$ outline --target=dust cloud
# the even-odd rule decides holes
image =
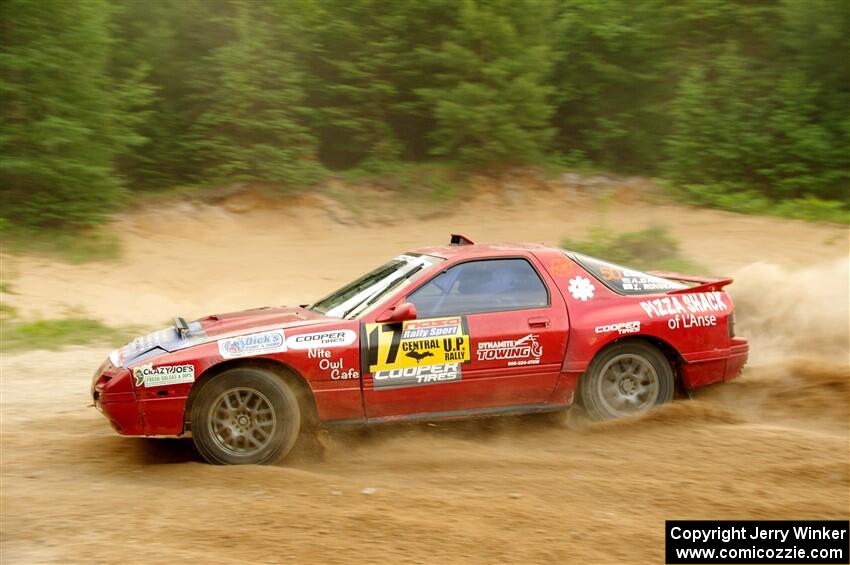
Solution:
[[[735,283],[728,289],[736,305],[737,327],[738,333],[747,337],[751,344],[750,364],[755,365],[786,360],[790,358],[810,356],[822,362],[848,363],[848,347],[850,337],[850,256],[827,261],[814,262],[795,268],[788,268],[769,263],[758,262],[743,267],[734,274]]]

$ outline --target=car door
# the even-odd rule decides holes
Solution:
[[[569,327],[567,314],[560,293],[550,291],[550,281],[537,264],[534,255],[471,259],[454,263],[396,302],[410,302],[417,307],[417,319],[398,324],[365,324],[364,329],[364,401],[368,418],[383,418],[413,414],[460,412],[545,404],[552,393],[563,361]]]

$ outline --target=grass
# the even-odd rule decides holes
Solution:
[[[661,181],[666,191],[671,197],[690,205],[715,208],[746,214],[775,216],[812,222],[828,222],[842,224],[850,224],[850,208],[847,202],[819,198],[812,195],[796,198],[774,201],[755,191],[726,186],[721,184],[691,185],[675,186],[671,183]]]
[[[0,302],[0,321],[7,320],[7,319],[14,318],[17,314],[17,309],[13,306],[5,302]]]
[[[340,177],[350,185],[367,184],[398,192],[407,197],[430,199],[440,202],[451,200],[460,195],[467,184],[468,174],[459,166],[451,162],[428,163],[387,162],[365,167],[360,167],[340,172]]]
[[[662,226],[655,226],[636,231],[616,233],[602,226],[597,226],[590,230],[588,239],[582,240],[565,239],[560,243],[563,248],[639,270],[666,270],[692,274],[702,273],[706,270],[682,255],[677,240]]]
[[[56,230],[39,230],[23,228],[10,228],[2,232],[4,251],[44,255],[75,264],[116,259],[121,256],[121,246],[119,240],[105,231],[101,228],[92,228],[88,230],[75,232]]]
[[[85,344],[96,342],[116,346],[126,342],[139,332],[137,328],[126,328],[118,329],[107,326],[98,320],[81,317],[70,317],[61,319],[49,319],[25,322],[13,319],[0,319],[0,351],[5,352],[38,349],[54,350],[69,345]]]

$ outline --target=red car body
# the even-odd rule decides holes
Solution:
[[[429,419],[556,410],[572,405],[577,385],[595,356],[612,344],[623,340],[643,340],[655,346],[667,356],[681,385],[690,390],[738,376],[748,356],[748,341],[734,336],[734,305],[722,289],[732,281],[665,273],[669,280],[684,281],[650,293],[652,279],[634,296],[609,285],[624,278],[614,265],[589,270],[587,258],[543,245],[507,244],[475,245],[462,236],[454,236],[452,245],[420,249],[415,253],[441,259],[412,284],[386,296],[379,305],[355,320],[329,317],[305,307],[270,307],[209,316],[140,338],[112,354],[96,372],[91,391],[95,404],[120,435],[179,436],[191,430],[189,407],[196,389],[225,369],[240,364],[284,367],[299,378],[310,414],[321,423],[374,423],[405,419]],[[525,309],[474,313],[405,322],[404,331],[413,336],[442,336],[429,343],[438,348],[458,346],[463,375],[444,372],[449,365],[432,363],[423,378],[422,369],[385,367],[385,371],[375,370],[377,354],[384,355],[384,346],[376,343],[391,324],[379,324],[415,290],[451,267],[465,262],[516,257],[529,262],[547,288],[548,305]],[[393,378],[405,379],[404,372],[419,371],[427,386],[386,386]],[[414,353],[403,361],[413,367],[433,361],[431,352]],[[159,387],[144,380],[169,375]],[[452,351],[434,350],[448,358]]]

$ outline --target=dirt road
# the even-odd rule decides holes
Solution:
[[[847,518],[850,513],[848,466],[848,270],[846,229],[631,202],[608,210],[607,224],[628,230],[662,219],[682,241],[686,253],[711,269],[738,277],[731,290],[739,308],[739,333],[753,339],[753,363],[739,380],[700,392],[695,400],[680,400],[638,420],[592,425],[537,417],[469,423],[386,427],[368,432],[333,431],[322,450],[302,445],[287,462],[267,467],[213,467],[198,462],[187,441],[118,438],[88,403],[88,379],[109,349],[93,347],[2,355],[1,479],[2,563],[151,562],[422,563],[624,563],[663,562],[663,520],[678,518]],[[178,313],[190,316],[233,308],[309,300],[407,247],[444,240],[455,228],[477,239],[524,239],[554,243],[564,236],[580,237],[595,220],[593,205],[566,201],[548,207],[531,197],[509,212],[496,201],[469,204],[475,219],[433,218],[389,226],[328,223],[324,209],[309,207],[275,210],[262,206],[237,214],[213,207],[139,212],[114,226],[128,252],[117,263],[77,266],[52,264],[42,259],[14,258],[16,306],[29,315],[67,306],[113,322],[157,324]]]

